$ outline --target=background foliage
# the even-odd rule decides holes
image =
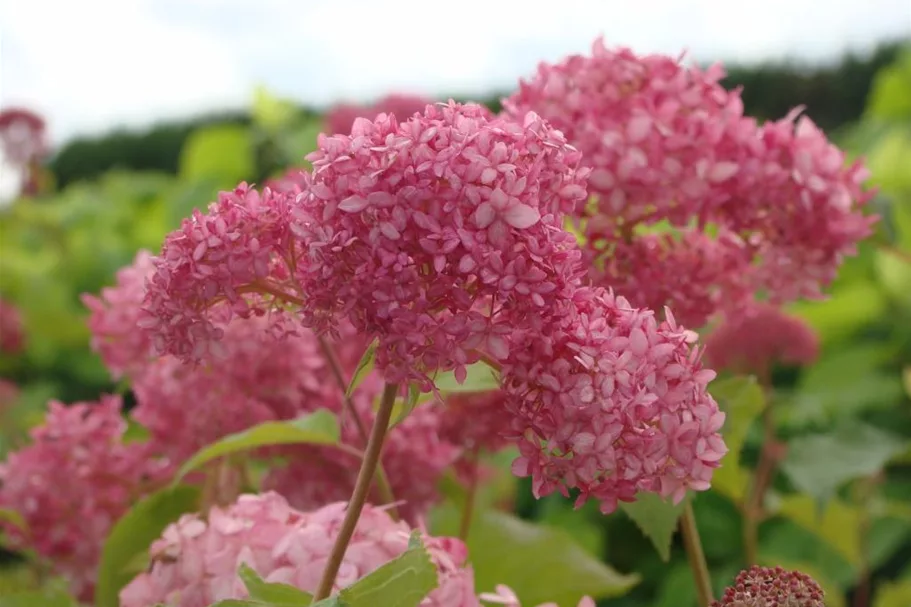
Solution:
[[[839,65],[811,71],[785,64],[731,70],[730,86],[745,85],[746,112],[762,118],[782,115],[799,104],[853,155],[865,155],[879,191],[875,204],[882,217],[876,236],[844,265],[827,301],[793,306],[818,332],[824,347],[818,363],[804,370],[777,368],[773,376],[779,434],[788,440],[788,452],[773,486],[774,515],[761,526],[760,561],[806,570],[825,586],[831,607],[849,606],[870,582],[873,607],[911,606],[911,315],[911,49],[894,44],[881,47],[870,58],[846,57]],[[311,149],[322,126],[318,113],[258,91],[249,112],[158,126],[144,133],[121,133],[70,142],[49,162],[60,190],[37,198],[19,200],[0,215],[0,295],[21,308],[28,335],[24,354],[0,358],[0,375],[23,388],[18,404],[7,412],[0,434],[0,453],[21,442],[26,429],[40,419],[48,397],[72,402],[115,390],[98,358],[90,352],[81,292],[98,292],[142,248],[154,248],[195,207],[204,207],[218,191],[242,180],[261,181],[297,163]],[[586,584],[610,606],[684,607],[695,603],[695,591],[667,504],[645,500],[609,518],[588,507],[573,515],[571,503],[557,496],[534,502],[530,489],[508,475],[508,453],[502,460],[503,476],[482,495],[483,509],[469,539],[480,587],[505,581],[527,600],[561,600],[560,583]],[[728,413],[727,438],[731,451],[712,491],[698,495],[693,503],[717,592],[743,567],[742,513],[746,472],[757,460],[761,431],[757,420],[768,398],[753,380],[721,377],[711,389]],[[452,532],[459,519],[454,509],[463,497],[454,488],[433,522],[436,532]],[[552,554],[538,569],[502,555]],[[3,568],[0,586],[20,584],[16,567]],[[505,504],[517,513],[517,518],[492,509]]]

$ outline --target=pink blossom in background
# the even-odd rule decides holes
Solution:
[[[651,491],[679,502],[688,490],[707,491],[714,470],[727,450],[719,432],[725,417],[705,387],[716,373],[701,368],[699,349],[691,346],[697,335],[678,327],[668,310],[666,320],[660,323],[651,311],[635,309],[623,298],[601,289],[580,288],[570,302],[553,310],[550,324],[515,334],[509,357],[502,369],[502,383],[513,418],[511,430],[522,456],[513,463],[514,474],[531,477],[536,498],[558,491],[568,496],[570,489],[579,489],[578,504],[590,498],[598,500],[604,514],[615,510],[618,501],[632,501],[638,491]]]
[[[714,367],[727,369],[736,373],[753,374],[767,379],[772,366],[777,363],[805,366],[814,363],[819,354],[819,338],[812,328],[802,319],[787,314],[778,307],[765,304],[755,304],[740,314],[726,317],[709,335],[705,343],[705,357]]]
[[[24,167],[49,151],[46,139],[46,125],[44,119],[33,112],[23,108],[8,108],[0,112],[0,144],[5,158],[17,166]]]
[[[501,605],[504,607],[521,607],[521,602],[514,592],[508,586],[502,585],[497,585],[495,593],[482,593],[479,598],[485,603],[491,603],[497,605]],[[595,603],[593,599],[586,596],[579,601],[577,607],[595,607]],[[560,607],[555,603],[546,603],[538,605],[538,607]]]
[[[406,120],[418,113],[423,113],[427,105],[433,104],[434,100],[416,95],[400,94],[390,94],[370,104],[362,105],[343,103],[336,105],[327,112],[324,118],[328,134],[350,135],[354,121],[360,117],[373,121],[380,113],[393,114],[397,120],[402,121]]]
[[[248,597],[246,591],[237,574],[237,567],[244,562],[266,581],[289,584],[308,592],[315,590],[344,516],[346,503],[334,503],[313,511],[305,512],[291,508],[285,499],[272,491],[261,495],[243,495],[230,507],[210,511],[208,521],[196,515],[185,515],[176,523],[169,526],[150,549],[151,565],[148,572],[139,575],[120,592],[121,607],[153,607],[159,603],[169,607],[206,607],[219,600]],[[367,505],[363,512],[340,569],[333,591],[337,592],[406,551],[411,528],[405,523],[393,521],[383,510]],[[424,541],[438,570],[439,586],[420,604],[424,607],[475,607],[480,604],[474,594],[472,571],[466,566],[467,548],[455,538],[436,538],[425,536]]]
[[[390,383],[416,379],[429,389],[428,372],[463,368],[478,359],[478,348],[499,359],[507,355],[505,337],[516,323],[500,311],[508,302],[516,315],[546,307],[546,301],[574,288],[580,273],[574,239],[562,229],[562,216],[585,197],[584,172],[575,170],[580,157],[557,133],[531,113],[520,123],[490,118],[485,108],[453,103],[428,107],[424,114],[400,123],[382,116],[373,121],[357,120],[350,136],[320,137],[318,150],[308,157],[314,168],[310,183],[297,198],[294,228],[308,261],[298,265],[297,275],[307,296],[303,309],[306,325],[330,332],[339,318],[347,317],[359,331],[380,337],[376,364]]]
[[[0,353],[9,354],[17,354],[24,348],[25,336],[20,312],[15,306],[6,300],[0,299]]]
[[[121,269],[117,272],[115,285],[103,288],[99,296],[84,294],[81,299],[90,312],[88,323],[91,334],[91,347],[101,358],[108,370],[115,379],[137,372],[154,359],[150,337],[139,329],[138,323],[141,316],[141,306],[145,296],[145,284],[154,271],[153,258],[149,251],[141,250],[137,254],[132,264]]]
[[[9,455],[7,461],[0,465],[0,507],[12,509],[22,515],[28,525],[29,535],[25,536],[12,526],[5,528],[15,548],[31,548],[50,563],[53,571],[67,579],[74,595],[90,602],[103,542],[114,523],[126,512],[133,502],[166,478],[164,463],[152,458],[147,445],[123,443],[126,421],[121,416],[121,400],[109,395],[97,403],[77,403],[68,406],[58,402],[51,402],[44,424],[31,431],[32,444]]]
[[[719,82],[725,72],[717,65],[706,70],[682,65],[677,58],[659,55],[640,56],[625,48],[609,49],[598,38],[589,56],[575,55],[556,65],[541,64],[536,74],[504,102],[505,113],[519,119],[528,111],[535,111],[566,135],[568,142],[583,152],[583,163],[592,170],[588,185],[593,200],[577,208],[577,220],[586,238],[585,254],[594,283],[612,288],[638,305],[660,310],[666,304],[686,326],[703,326],[714,312],[724,309],[734,313],[760,293],[775,303],[818,296],[831,279],[845,256],[854,254],[856,243],[870,234],[872,219],[861,212],[872,193],[861,188],[867,173],[858,162],[846,167],[844,153],[834,147],[806,116],[795,120],[797,113],[763,126],[744,116],[739,91],[726,91]],[[678,232],[676,241],[655,236],[655,230]]]
[[[820,586],[809,576],[797,571],[787,571],[778,566],[774,568],[755,566],[739,573],[733,586],[726,588],[722,600],[712,602],[712,607],[824,607],[824,594]]]

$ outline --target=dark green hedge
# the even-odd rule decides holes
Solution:
[[[765,119],[782,117],[794,106],[805,105],[809,114],[823,128],[830,131],[858,119],[861,114],[875,73],[882,67],[892,62],[905,40],[882,44],[868,56],[849,54],[833,65],[812,67],[791,63],[768,63],[755,66],[730,66],[726,85],[730,87],[743,86],[743,97],[747,113]],[[100,137],[76,139],[64,146],[49,164],[60,188],[76,181],[94,178],[113,168],[176,172],[180,149],[189,133],[200,126],[220,122],[249,123],[250,117],[242,112],[201,117],[177,122],[161,123],[145,131],[116,131]],[[500,94],[481,101],[498,112]],[[311,108],[301,108],[302,113],[314,113]]]

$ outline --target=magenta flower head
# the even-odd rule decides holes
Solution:
[[[75,595],[87,601],[91,600],[98,561],[103,543],[111,527],[144,492],[163,479],[161,464],[151,457],[147,447],[140,444],[126,444],[122,438],[127,426],[120,412],[121,400],[111,395],[96,403],[78,403],[67,406],[58,402],[51,402],[45,423],[32,431],[32,444],[9,455],[8,460],[0,466],[0,507],[12,509],[22,515],[28,525],[28,536],[13,528],[6,528],[14,547],[31,548],[51,563],[54,571],[68,580]]]
[[[271,492],[261,495],[243,495],[229,508],[211,510],[206,520],[197,515],[186,515],[166,529],[160,539],[153,543],[150,550],[151,564],[148,572],[140,574],[120,592],[121,607],[206,607],[219,600],[248,597],[237,571],[241,563],[246,564],[266,581],[288,584],[308,592],[315,590],[344,516],[346,504],[339,502],[311,512],[296,511],[278,494]],[[367,505],[362,513],[335,582],[334,593],[406,551],[411,528],[405,523],[393,521],[383,510]],[[455,538],[436,538],[425,536],[424,541],[438,570],[439,586],[421,603],[422,607],[475,607],[479,605],[473,593],[473,574],[466,564],[467,548]]]
[[[25,336],[21,316],[19,310],[12,304],[5,300],[0,299],[0,353],[9,354],[17,354],[24,348]]]
[[[305,322],[320,331],[331,330],[337,318],[348,317],[358,330],[378,337],[377,364],[389,382],[415,379],[430,388],[429,376],[435,371],[455,369],[458,375],[484,351],[497,360],[508,355],[505,337],[516,323],[503,310],[543,309],[547,300],[558,297],[578,281],[578,256],[573,237],[562,229],[563,216],[585,198],[585,170],[576,170],[581,157],[558,133],[532,113],[515,122],[492,118],[481,106],[452,103],[427,107],[424,113],[400,123],[388,115],[356,120],[350,136],[320,137],[318,150],[308,157],[314,168],[311,184],[297,200],[295,231],[306,250],[307,261],[298,265],[298,276],[306,296],[303,308]]]
[[[522,455],[512,464],[515,475],[532,477],[535,497],[558,491],[568,496],[571,489],[579,490],[577,505],[592,497],[599,501],[603,513],[613,512],[618,501],[633,501],[638,491],[649,491],[680,501],[688,490],[708,490],[712,473],[727,450],[719,433],[725,417],[705,388],[716,373],[700,369],[699,350],[691,347],[697,335],[679,328],[668,310],[666,320],[660,323],[651,311],[635,309],[623,298],[601,289],[579,288],[573,300],[553,310],[553,320],[548,325],[520,336],[502,370],[502,382],[513,417],[512,429]]]
[[[434,103],[432,99],[410,94],[390,94],[370,104],[362,105],[343,103],[337,105],[326,113],[325,120],[329,134],[349,135],[355,120],[360,117],[372,120],[382,113],[394,115],[398,120],[406,120],[419,113],[423,112],[427,105]]]
[[[777,363],[804,366],[812,364],[817,359],[819,352],[819,338],[812,328],[800,318],[786,314],[778,307],[765,304],[754,304],[741,314],[728,316],[711,332],[705,343],[705,357],[715,368],[725,368],[737,373],[752,374],[767,378],[772,366]]]
[[[659,55],[638,56],[626,48],[608,49],[599,37],[588,56],[575,55],[556,65],[545,64],[504,103],[506,114],[519,118],[529,111],[535,111],[566,135],[568,142],[583,153],[583,163],[593,170],[587,187],[593,198],[578,208],[576,221],[585,237],[584,251],[594,283],[612,288],[638,305],[658,310],[667,304],[686,326],[702,326],[716,310],[736,310],[762,292],[775,303],[816,295],[831,279],[844,256],[853,254],[856,243],[870,233],[871,219],[860,212],[872,194],[860,188],[866,173],[858,163],[846,168],[843,156],[806,117],[793,126],[795,113],[781,121],[763,126],[744,116],[739,91],[726,91],[719,82],[725,72],[717,65],[706,70],[682,65],[678,59]]]
[[[737,577],[733,586],[726,589],[721,600],[713,602],[711,607],[824,607],[824,594],[820,586],[808,575],[795,571],[787,571],[779,567],[773,568],[754,566],[748,570],[742,571]]]

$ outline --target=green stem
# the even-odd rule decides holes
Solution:
[[[352,495],[349,501],[346,514],[328,559],[314,598],[314,602],[327,598],[330,594],[349,543],[353,535],[365,503],[380,460],[383,445],[398,391],[398,386],[394,384],[387,384],[384,389],[379,407],[364,455]]]
[[[691,502],[687,500],[680,522],[680,528],[687,556],[696,586],[697,594],[699,601],[699,607],[708,607],[714,600],[710,575],[703,551],[699,534],[696,524]]]

